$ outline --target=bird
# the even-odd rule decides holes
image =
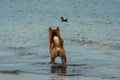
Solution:
[[[66,18],[66,19],[61,16],[61,22],[68,22],[68,18]]]

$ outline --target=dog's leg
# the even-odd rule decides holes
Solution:
[[[55,62],[55,51],[53,50],[50,55],[51,59],[51,64],[54,64]]]
[[[61,59],[62,59],[62,64],[66,64],[66,55],[64,54]]]
[[[54,63],[55,57],[51,55],[51,64],[54,64],[55,62]]]
[[[66,64],[67,60],[66,54],[64,49],[62,49],[60,57],[61,57],[62,64]]]

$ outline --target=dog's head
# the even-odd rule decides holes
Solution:
[[[60,37],[60,30],[58,26],[56,29],[51,29],[53,28],[49,27],[49,32],[48,36],[50,41],[52,40],[54,36],[56,36]]]
[[[63,40],[60,35],[60,30],[58,26],[56,29],[51,29],[53,28],[49,27],[49,31],[48,36],[50,44],[51,43],[55,41],[55,42],[58,41],[60,42],[57,42],[61,45],[59,46],[63,46],[64,41]],[[57,37],[57,38],[56,39],[56,37]]]

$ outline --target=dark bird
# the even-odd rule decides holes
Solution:
[[[61,22],[68,22],[68,21],[67,17],[66,19],[62,17],[61,18]]]

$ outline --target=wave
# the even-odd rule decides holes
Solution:
[[[24,71],[16,70],[0,70],[0,73],[5,74],[19,74]]]
[[[111,41],[104,41],[90,40],[86,40],[82,39],[84,40],[71,39],[71,41],[70,39],[68,43],[70,43],[71,45],[71,43],[75,44],[82,45],[94,46],[103,47],[107,47],[118,48],[119,50],[120,46],[120,43],[119,42]]]

